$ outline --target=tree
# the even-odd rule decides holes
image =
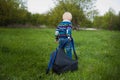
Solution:
[[[31,19],[29,19],[31,24],[37,26],[43,25],[47,25],[47,15],[43,14],[32,14],[30,18]]]
[[[103,22],[103,16],[95,16],[94,19],[93,24],[95,28],[103,28],[103,24],[102,26]]]
[[[68,4],[67,3],[73,4],[79,6],[79,8],[83,10],[84,13],[87,18],[92,20],[94,16],[94,14],[95,16],[97,12],[98,14],[97,10],[93,9],[95,8],[94,2],[95,4],[96,0],[52,0],[57,4],[59,4],[61,2]]]
[[[57,25],[62,19],[62,14],[66,11],[67,11],[71,12],[73,16],[73,20],[72,21],[74,26],[76,26],[80,25],[80,24],[85,18],[85,16],[82,9],[79,9],[81,8],[77,5],[72,3],[65,3],[61,1],[62,2],[58,2],[60,3],[56,5],[56,7],[49,12],[50,17],[49,21],[50,19],[49,23],[50,21],[52,25],[57,26]]]
[[[25,21],[23,20],[25,19],[27,12],[27,10],[26,10],[24,5],[20,5],[22,4],[22,1],[20,0],[0,0],[0,25],[7,25],[16,23],[21,22],[19,23],[23,22],[21,20]]]
[[[93,21],[95,27],[96,26],[98,28],[100,28],[112,30],[120,30],[120,22],[119,24],[120,20],[120,13],[117,15],[116,15],[114,10],[110,8],[108,12],[107,12],[102,16],[96,16],[94,19],[94,23]]]
[[[111,25],[110,29],[115,30],[120,30],[120,13],[117,15],[115,15],[115,14],[111,16],[111,24],[110,27]]]

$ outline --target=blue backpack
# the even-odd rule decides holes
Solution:
[[[75,56],[75,60],[72,59],[67,56],[65,52],[64,47],[68,41],[69,40],[64,41],[66,42],[58,48],[53,52],[52,53],[50,57],[50,62],[49,60],[47,71],[46,69],[46,74],[48,74],[51,68],[52,70],[52,71],[58,74],[59,74],[69,71],[74,71],[78,69],[78,58],[76,54],[76,52],[74,46],[74,40],[72,39],[71,41],[73,49],[74,54]]]

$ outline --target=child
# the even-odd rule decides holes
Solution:
[[[72,18],[72,14],[69,12],[65,12],[62,17],[63,19],[63,21],[59,23],[59,26],[58,24],[57,28],[55,32],[55,35],[56,41],[59,41],[59,46],[63,44],[67,39],[69,40],[65,46],[65,49],[68,57],[72,58],[72,51],[71,40],[71,36],[72,32],[71,34],[72,30],[72,23],[71,22]]]

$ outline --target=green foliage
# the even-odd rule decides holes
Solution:
[[[119,14],[117,15],[115,15],[114,10],[110,9],[109,10],[106,14],[103,15],[105,16],[96,16],[94,19],[94,26],[96,26],[96,28],[100,28],[112,30],[120,30],[120,25],[119,27],[120,23],[119,24],[120,21]]]
[[[58,22],[62,21],[62,16],[65,11],[67,11],[71,12],[73,16],[73,21],[72,19],[73,25],[73,26],[76,30],[79,26],[82,27],[92,27],[105,29],[114,30],[120,30],[120,11],[119,14],[115,14],[115,12],[114,10],[110,8],[108,12],[107,12],[102,16],[98,16],[98,14],[97,10],[94,9],[94,4],[96,0],[53,0],[56,1],[56,6],[52,9],[46,13],[44,14],[33,14],[27,11],[27,7],[26,2],[28,0],[0,0],[0,26],[9,26],[22,24],[23,25],[28,25],[28,27],[33,25],[38,27],[42,25],[46,25],[48,26],[55,27],[60,23]]]
[[[0,80],[119,80],[120,78],[120,72],[119,74],[120,68],[120,62],[119,58],[120,54],[120,32],[114,31],[78,31],[80,32],[73,31],[73,37],[75,41],[75,46],[77,54],[79,59],[78,60],[78,70],[74,72],[69,72],[59,75],[54,74],[51,71],[49,75],[44,74],[47,67],[51,52],[56,48],[58,44],[54,43],[54,29],[15,29],[9,28],[3,29],[5,28],[0,28]]]
[[[80,22],[83,22],[81,21],[85,19],[85,16],[82,9],[78,8],[80,7],[74,4],[61,2],[57,5],[56,6],[53,10],[51,10],[50,14],[51,20],[49,21],[53,23],[49,23],[56,26],[61,20],[62,22],[62,17],[63,13],[67,11],[71,12],[73,16],[73,21],[72,19],[73,25],[75,25],[76,26],[80,24]]]
[[[66,3],[67,6],[67,2],[68,3],[76,5],[81,9],[83,10],[81,11],[83,11],[85,16],[89,19],[91,19],[89,20],[93,19],[93,17],[96,13],[97,12],[94,8],[94,3],[97,1],[95,0],[53,0],[55,1],[59,4],[61,2]]]
[[[90,4],[93,4],[95,0],[55,0],[53,1],[57,1],[56,7],[52,9],[48,13],[44,14],[31,14],[31,13],[27,11],[26,3],[25,1],[27,0],[0,0],[0,25],[5,26],[3,25],[7,26],[16,24],[20,25],[18,24],[26,25],[26,24],[38,26],[41,25],[49,25],[55,27],[56,27],[59,22],[62,21],[62,14],[66,11],[67,11],[71,12],[73,16],[73,21],[72,19],[73,24],[75,27],[79,25],[82,26],[90,27],[92,26],[91,22],[88,18],[88,17],[91,13],[91,10],[93,5]]]
[[[49,21],[53,23],[54,24],[51,24],[56,26],[57,24],[61,19],[62,14],[66,11],[67,11],[71,12],[73,16],[73,20],[72,21],[74,26],[76,27],[80,25],[81,27],[85,27],[83,26],[87,27],[91,27],[92,25],[92,21],[91,23],[90,18],[91,20],[96,13],[96,10],[93,10],[93,5],[94,7],[93,3],[95,3],[95,0],[53,0],[57,2],[57,3],[56,7],[52,10],[51,11],[52,16],[51,19],[53,21]]]
[[[24,6],[20,4],[22,4],[23,3],[19,1],[21,0],[0,0],[0,25],[6,25],[18,23],[23,23],[26,17],[27,11],[26,11]]]
[[[103,17],[101,16],[95,16],[94,18],[94,22],[93,23],[96,29],[97,28],[102,28],[103,21]]]

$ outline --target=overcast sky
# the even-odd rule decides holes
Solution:
[[[46,12],[55,6],[52,0],[26,0],[28,1],[27,6],[28,4],[28,11],[32,12],[33,13],[45,13]],[[100,14],[101,15],[102,15],[106,12],[107,12],[109,8],[113,8],[117,14],[120,10],[120,0],[97,0],[96,4],[95,5],[97,10],[98,8],[98,10]]]

